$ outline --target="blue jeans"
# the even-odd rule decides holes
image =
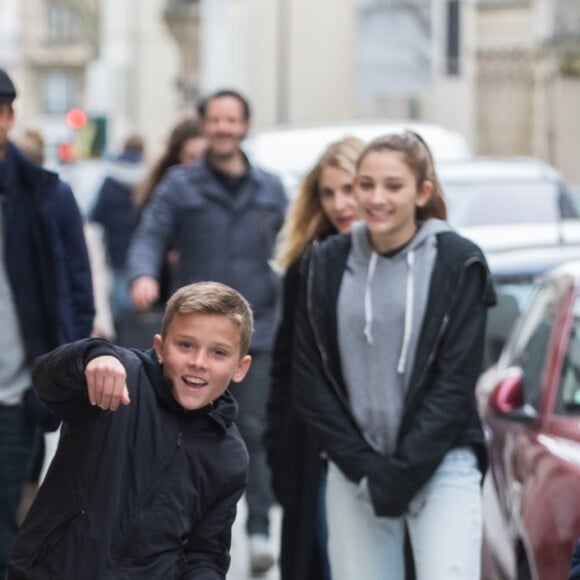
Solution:
[[[124,269],[112,269],[111,303],[113,315],[117,316],[123,312],[132,310],[133,306],[131,300],[128,287],[129,286],[128,277]]]
[[[315,529],[315,540],[318,550],[320,561],[320,572],[322,576],[319,580],[331,580],[330,565],[328,559],[328,531],[326,507],[326,468],[322,470],[319,489]]]
[[[12,406],[0,406],[0,578],[4,578],[6,571],[6,564],[13,539],[17,529],[17,523],[16,516],[23,487],[28,477],[34,453],[35,434],[36,428],[26,421],[23,407],[19,405]]]
[[[481,474],[478,469],[475,455],[471,449],[461,448],[449,451],[432,477],[411,501],[407,514],[400,518],[377,518],[369,501],[362,497],[358,486],[347,479],[334,464],[329,463],[327,483],[327,505],[329,533],[329,556],[333,580],[351,580],[355,578],[367,578],[375,580],[400,580],[405,578],[404,539],[406,521],[412,546],[417,580],[479,580],[481,563],[482,515]]]

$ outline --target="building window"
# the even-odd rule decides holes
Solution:
[[[375,106],[386,99],[405,100],[410,96],[419,94],[431,86],[433,81],[432,60],[432,12],[430,0],[357,0],[357,18],[355,64],[355,86],[357,105],[360,111],[370,115],[375,114]]]
[[[446,71],[449,76],[458,76],[460,73],[460,0],[448,0],[447,5],[447,31],[446,54]]]
[[[79,41],[81,37],[82,22],[79,13],[71,7],[57,3],[52,3],[47,6],[46,19],[46,39],[49,44],[71,44]]]
[[[42,109],[45,114],[64,114],[74,106],[75,90],[75,83],[73,74],[65,71],[49,71],[44,74],[41,81]]]

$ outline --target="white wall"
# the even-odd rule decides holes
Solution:
[[[164,0],[101,0],[101,57],[88,68],[87,110],[92,113],[105,115],[108,119],[108,140],[109,150],[114,153],[118,152],[125,137],[131,132],[141,133],[146,140],[147,152],[151,158],[156,157],[163,148],[165,139],[178,115],[178,92],[176,88],[179,63],[177,48],[162,17]]]

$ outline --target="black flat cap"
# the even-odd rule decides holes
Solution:
[[[4,70],[0,68],[0,102],[11,103],[16,97],[16,90],[14,85],[11,79],[8,75]]]

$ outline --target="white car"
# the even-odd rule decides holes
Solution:
[[[329,144],[345,137],[353,136],[367,142],[379,136],[402,132],[406,129],[419,133],[429,146],[436,162],[464,161],[472,158],[474,154],[466,138],[458,132],[439,125],[408,120],[377,120],[375,121],[362,121],[340,124],[294,125],[283,125],[269,129],[252,131],[245,142],[244,148],[251,161],[257,165],[278,175],[281,179],[290,198],[295,197],[302,179]]]
[[[563,219],[578,218],[578,212],[573,195],[556,169],[538,159],[526,157],[489,158],[480,157],[465,161],[442,163],[437,168],[447,202],[449,223],[457,227],[507,224],[556,223]]]

